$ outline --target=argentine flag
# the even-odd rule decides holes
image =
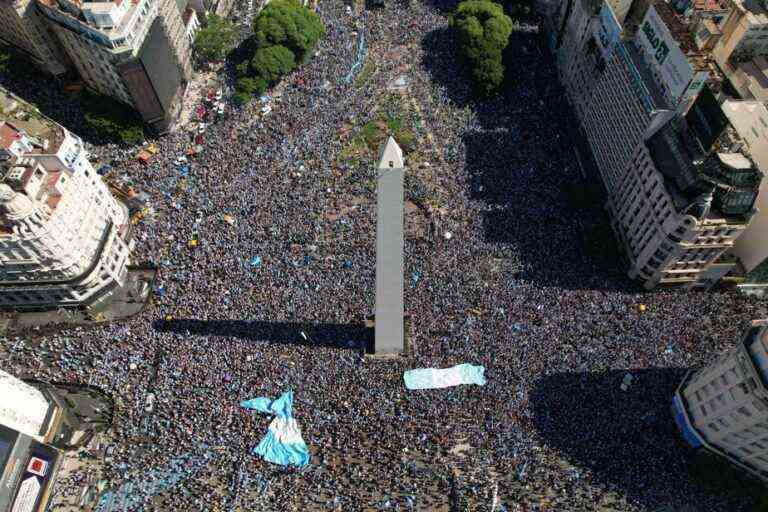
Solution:
[[[485,369],[483,366],[477,366],[464,363],[446,369],[428,368],[423,368],[411,370],[404,372],[404,382],[407,389],[411,390],[445,388],[459,385],[470,384],[474,384],[482,386],[486,384],[486,379],[484,375]]]
[[[309,462],[310,456],[308,448],[302,437],[300,429],[292,415],[293,395],[292,391],[288,391],[274,401],[266,397],[260,397],[241,402],[241,407],[256,410],[263,413],[272,414],[276,416],[270,424],[266,435],[254,449],[252,454],[259,455],[266,461],[282,465],[293,465],[301,467],[306,466]]]

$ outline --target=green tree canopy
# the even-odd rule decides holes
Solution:
[[[277,82],[280,77],[292,71],[296,65],[294,54],[286,47],[278,44],[259,48],[251,61],[251,67],[255,75],[270,84]]]
[[[206,26],[198,30],[195,37],[195,50],[202,59],[209,61],[217,61],[222,60],[233,43],[235,38],[235,29],[232,23],[213,14],[207,17]]]
[[[255,94],[260,95],[264,93],[268,86],[268,84],[263,78],[259,77],[254,78],[250,77],[244,77],[237,80],[235,88],[239,92],[251,95]]]
[[[292,51],[297,63],[305,62],[317,42],[325,34],[325,29],[319,17],[316,13],[293,0],[273,0],[260,12],[255,21],[254,26],[255,37],[260,48],[273,45],[281,45]]]
[[[107,97],[84,91],[81,104],[84,114],[85,124],[94,131],[113,140],[132,145],[140,143],[144,140],[143,123],[130,108]]]
[[[456,29],[459,48],[459,53],[468,66],[477,91],[484,95],[489,95],[496,91],[503,81],[504,77],[504,66],[502,60],[502,54],[508,43],[509,37],[512,31],[512,20],[504,12],[502,7],[498,4],[488,0],[468,0],[460,3],[451,20],[452,26]]]

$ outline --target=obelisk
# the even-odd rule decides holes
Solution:
[[[404,352],[404,265],[403,261],[404,241],[403,231],[404,223],[404,198],[403,179],[405,171],[402,150],[391,135],[382,146],[377,171],[377,234],[376,279],[375,334],[375,354],[391,354]]]

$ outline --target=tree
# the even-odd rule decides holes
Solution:
[[[232,23],[213,14],[207,17],[206,26],[198,30],[195,39],[194,49],[202,59],[208,61],[218,61],[222,60],[233,43],[235,38],[235,29]]]
[[[107,97],[88,92],[82,94],[82,106],[84,114],[85,124],[92,130],[110,139],[133,145],[141,143],[144,139],[143,125],[141,121],[130,108]]]
[[[251,63],[251,67],[255,74],[266,82],[272,84],[278,81],[280,77],[292,71],[296,65],[294,54],[289,49],[284,46],[278,44],[260,48],[256,51]]]
[[[235,85],[236,92],[233,96],[235,102],[241,105],[247,103],[251,99],[253,95],[261,95],[266,91],[268,84],[262,77],[243,77],[238,79]]]
[[[451,24],[457,32],[457,38],[459,46],[459,54],[468,66],[477,92],[482,95],[489,95],[495,92],[503,82],[505,69],[502,60],[503,50],[507,47],[512,28],[512,20],[505,14],[501,6],[489,0],[468,0],[460,3],[451,20]]]
[[[273,0],[260,12],[255,21],[254,26],[255,38],[260,48],[275,45],[281,45],[292,51],[298,64],[306,61],[318,40],[324,35],[325,29],[322,22],[316,13],[293,0]]]
[[[252,99],[252,95],[248,93],[237,90],[232,97],[234,101],[237,105],[243,105],[248,102]]]

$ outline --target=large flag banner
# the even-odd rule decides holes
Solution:
[[[298,425],[292,415],[293,397],[292,391],[288,391],[274,401],[267,397],[259,397],[241,402],[241,407],[258,411],[262,413],[272,414],[276,416],[270,424],[266,435],[254,449],[253,453],[260,456],[266,461],[282,465],[294,465],[300,467],[306,466],[309,462],[310,458],[308,447],[303,439]]]
[[[464,363],[445,369],[425,368],[406,371],[403,376],[406,388],[411,390],[424,389],[445,388],[465,384],[472,384],[483,385],[487,382],[484,376],[485,367],[481,366],[476,366]]]

